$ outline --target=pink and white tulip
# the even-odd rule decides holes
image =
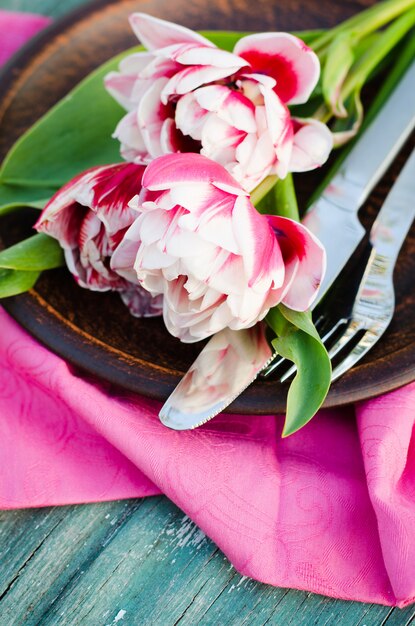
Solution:
[[[115,135],[121,142],[121,153],[125,159],[140,162],[149,162],[155,157],[172,152],[198,152],[221,163],[249,192],[269,174],[277,174],[281,179],[289,172],[309,170],[324,164],[332,148],[332,135],[325,125],[314,120],[294,120],[287,106],[306,102],[317,83],[320,71],[318,56],[298,38],[286,33],[267,33],[247,36],[238,41],[232,53],[219,49],[207,39],[189,29],[136,12],[130,19],[134,31],[149,51],[130,55],[121,62],[118,72],[109,73],[105,82],[107,90],[129,111],[116,128]]]
[[[304,226],[286,218],[260,215],[250,201],[249,195],[221,165],[197,154],[177,154],[159,157],[148,166],[143,177],[143,190],[129,203],[138,213],[138,217],[127,231],[112,257],[111,265],[114,271],[130,279],[132,266],[140,284],[154,296],[163,295],[163,313],[165,324],[170,333],[186,342],[198,341],[227,328],[235,330],[252,327],[265,316],[270,308],[281,302],[294,309],[307,310],[315,298],[325,267],[325,251],[318,241]]]
[[[106,76],[105,85],[108,91],[130,113],[122,119],[115,132],[115,136],[121,140],[121,153],[124,158],[138,162],[148,162],[153,158],[169,152],[199,150],[190,137],[184,137],[174,123],[175,104],[169,96],[175,93],[187,93],[202,85],[224,79],[232,75],[247,64],[244,60],[228,52],[220,50],[204,37],[186,28],[140,13],[136,13],[130,16],[130,23],[134,32],[150,52],[139,52],[128,56],[120,63],[119,72],[111,72]]]
[[[160,315],[162,307],[161,297],[154,298],[139,285],[136,277],[132,275],[128,281],[110,268],[110,260],[114,251],[128,228],[136,217],[136,212],[127,205],[132,197],[141,190],[141,182],[145,166],[128,163],[122,163],[113,165],[95,167],[74,178],[55,194],[47,204],[35,226],[37,230],[57,239],[63,249],[67,266],[80,286],[95,291],[117,291],[132,314],[138,317]]]

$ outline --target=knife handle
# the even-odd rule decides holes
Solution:
[[[415,124],[415,60],[405,74],[376,117],[353,147],[326,191],[324,195],[343,208],[358,211],[372,190],[394,159],[408,137]],[[331,189],[337,197],[332,197]]]
[[[370,241],[378,254],[389,259],[392,263],[393,267],[403,243],[415,217],[415,150],[414,150],[405,165],[387,197],[374,223],[370,232]]]

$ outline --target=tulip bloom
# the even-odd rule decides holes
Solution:
[[[117,291],[132,314],[138,317],[160,315],[162,304],[160,298],[154,298],[139,285],[136,277],[126,280],[110,268],[110,259],[116,247],[137,215],[128,205],[128,201],[140,190],[144,166],[128,163],[95,167],[74,178],[55,194],[47,204],[35,226],[37,230],[57,239],[64,251],[67,266],[80,286],[95,291]]]
[[[326,161],[332,147],[332,135],[326,126],[317,120],[293,119],[287,106],[306,102],[319,79],[320,67],[317,55],[298,38],[287,33],[266,33],[247,36],[238,41],[232,53],[219,49],[207,39],[189,29],[138,12],[129,18],[133,29],[148,51],[127,56],[120,64],[119,71],[110,73],[105,80],[106,88],[129,112],[118,125],[114,135],[121,141],[121,153],[125,159],[137,162],[148,162],[160,155],[173,152],[199,152],[223,165],[249,192],[268,175],[276,173],[281,179],[289,172],[306,171],[322,165]]]
[[[130,277],[132,266],[140,284],[154,296],[163,295],[163,315],[166,326],[170,333],[186,342],[198,341],[227,328],[235,330],[252,327],[265,316],[270,308],[281,302],[294,309],[302,311],[308,309],[315,298],[325,268],[325,252],[318,240],[302,225],[286,218],[260,215],[252,204],[247,193],[222,166],[201,155],[189,154],[164,155],[152,162],[143,174],[142,191],[129,203],[139,214],[112,255],[111,266],[119,274]]]

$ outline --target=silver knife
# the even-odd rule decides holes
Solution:
[[[227,328],[214,335],[206,345],[161,409],[159,416],[164,425],[177,430],[191,429],[206,422],[222,411],[234,399],[254,380],[261,369],[272,360],[272,352],[266,339],[263,324],[258,324],[252,328],[240,331],[235,331]]]
[[[349,318],[347,327],[329,351],[329,355],[332,359],[343,347],[348,346],[347,352],[332,371],[332,382],[353,366],[366,354],[383,335],[393,318],[395,306],[395,293],[393,281],[393,273],[398,256],[415,216],[415,148],[391,189],[378,214],[369,234],[371,253],[360,282]],[[359,333],[363,333],[357,343],[353,345],[352,341]]]
[[[321,241],[327,251],[327,271],[319,292],[319,296],[314,305],[321,299],[346,264],[366,233],[356,215],[370,193],[394,159],[415,125],[415,62],[413,62],[381,111],[359,139],[322,195],[308,210],[303,222]],[[159,414],[161,422],[171,428],[179,430],[195,428],[224,410],[273,360],[272,350],[262,350],[254,360],[252,352],[252,329],[236,331],[225,329],[210,339],[193,364],[163,406]],[[237,352],[240,360],[235,372],[236,361],[232,361],[232,368],[223,360],[216,363],[214,378],[219,389],[215,388],[208,376],[203,375],[208,362],[212,364],[214,349],[218,343],[225,344],[224,350]],[[212,391],[212,399],[208,400],[207,388]]]
[[[364,236],[365,231],[357,216],[359,210],[396,156],[414,127],[415,123],[415,62],[413,62],[401,81],[375,119],[362,135],[344,161],[339,170],[321,196],[308,210],[303,220],[303,224],[316,235],[326,249],[327,257],[327,270],[319,291],[319,300],[324,295],[342,270]]]

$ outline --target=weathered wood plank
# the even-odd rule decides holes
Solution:
[[[33,555],[63,518],[64,510],[49,509],[39,510],[27,511],[0,512],[0,599],[5,594],[21,570]]]
[[[402,610],[396,609],[392,610],[385,620],[381,622],[381,626],[409,626],[409,624],[413,624],[415,621],[415,613],[414,604]]]
[[[86,3],[86,0],[0,0],[0,9],[37,13],[50,16],[56,18],[61,16],[73,9]]]
[[[222,576],[228,577],[229,563],[221,557],[213,568],[209,565],[217,549],[176,507],[164,499],[153,511],[147,511],[145,516],[133,516],[128,523],[97,558],[84,575],[74,591],[63,602],[59,602],[42,623],[49,624],[59,623],[70,624],[76,619],[94,623],[109,623],[120,610],[127,611],[129,623],[142,624],[175,623],[181,616],[200,586],[211,580],[214,586],[220,584]]]
[[[3,578],[6,572],[2,569],[0,576],[1,587],[7,590],[0,604],[0,624],[37,624],[63,590],[74,584],[86,565],[96,557],[105,542],[109,541],[127,519],[144,502],[136,500],[134,504],[124,502],[74,507],[65,507],[53,509],[45,513],[45,521],[52,526],[45,537],[39,535],[36,543],[32,538],[33,523],[32,512],[28,512],[28,519],[23,521],[20,527],[22,537],[16,546],[21,554],[15,572],[7,572],[8,580]],[[8,545],[8,537],[13,531],[12,527],[10,532],[1,533],[1,545]],[[2,512],[1,520],[15,514]],[[9,550],[13,555],[16,548]],[[5,563],[9,562],[6,554]],[[28,545],[24,545],[25,538]]]
[[[0,606],[0,622],[11,626],[97,624],[184,626],[199,624],[206,626],[275,624],[279,626],[319,625],[368,626],[404,626],[415,618],[414,606],[402,611],[379,606],[334,600],[305,592],[273,588],[240,576],[220,552],[183,513],[164,497],[149,499],[32,511],[4,512],[0,514],[0,546],[4,565],[0,573],[0,586],[3,596]]]

